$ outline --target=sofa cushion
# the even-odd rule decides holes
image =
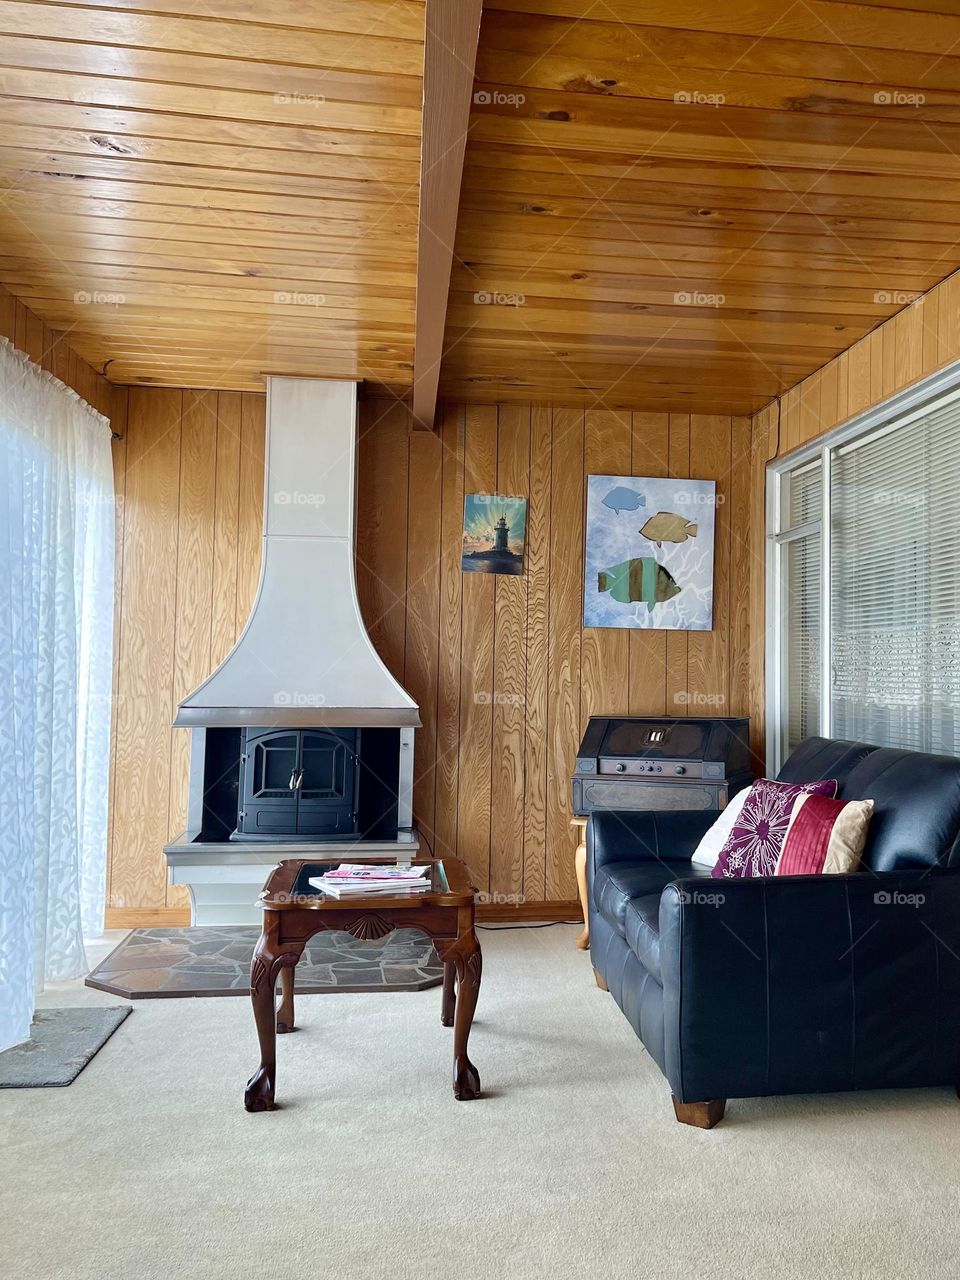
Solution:
[[[874,799],[875,807],[863,856],[863,865],[879,872],[899,871],[923,867],[960,865],[960,758],[886,748],[873,750],[852,772],[841,786],[839,794],[843,800]]]
[[[597,909],[617,932],[625,938],[625,916],[627,905],[633,899],[656,893],[658,898],[664,886],[675,880],[699,876],[710,877],[710,869],[694,865],[687,859],[672,861],[648,860],[615,863],[599,868],[593,884],[594,903]]]
[[[632,899],[627,905],[625,912],[625,941],[638,958],[646,971],[661,984],[659,914],[661,893],[655,893]]]
[[[828,778],[837,779],[839,786],[839,794],[843,796],[845,783],[851,772],[877,748],[861,742],[810,737],[801,742],[785,762],[777,776],[778,781],[792,783],[804,783]],[[852,794],[844,796],[851,799],[861,798]]]

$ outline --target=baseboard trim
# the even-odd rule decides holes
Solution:
[[[477,920],[482,923],[548,923],[562,921],[581,921],[581,910],[579,900],[554,902],[527,902],[519,904],[479,903],[477,907]],[[190,908],[172,908],[106,908],[105,929],[125,929],[159,927],[183,927],[191,925]]]
[[[173,908],[107,908],[105,914],[105,929],[125,929],[159,927],[182,927],[189,926],[191,922],[191,915],[189,907]]]
[[[526,902],[518,904],[505,904],[494,902],[479,902],[476,910],[477,920],[482,923],[527,923],[582,922],[582,912],[579,900],[567,901],[539,902]]]

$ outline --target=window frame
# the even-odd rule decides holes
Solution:
[[[786,585],[784,548],[792,541],[818,533],[820,541],[820,661],[821,685],[818,734],[830,738],[832,727],[832,697],[831,540],[833,495],[831,482],[834,456],[839,449],[860,446],[905,426],[928,413],[960,399],[960,360],[855,416],[839,426],[767,465],[765,515],[766,567],[766,634],[765,657],[766,676],[767,772],[774,777],[784,763],[788,719],[785,686],[786,673],[784,661],[785,632],[783,602]],[[792,528],[781,527],[786,516],[789,478],[794,473],[819,461],[821,469],[821,508],[818,518]]]

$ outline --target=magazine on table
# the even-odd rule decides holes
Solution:
[[[336,898],[347,895],[412,894],[430,889],[430,865],[403,867],[388,865],[354,864],[345,863],[327,871],[321,876],[311,877],[308,882],[323,893]]]

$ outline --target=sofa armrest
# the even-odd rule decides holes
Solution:
[[[663,890],[660,908],[660,951],[664,996],[666,1073],[677,1098],[684,1102],[723,1097],[957,1083],[960,1047],[960,869],[898,873],[781,877],[759,879],[674,881]]]
[[[693,811],[667,812],[643,810],[639,811],[605,811],[592,813],[587,826],[587,864],[591,878],[601,866],[618,862],[644,860],[676,860],[690,857],[718,815],[712,811]]]

